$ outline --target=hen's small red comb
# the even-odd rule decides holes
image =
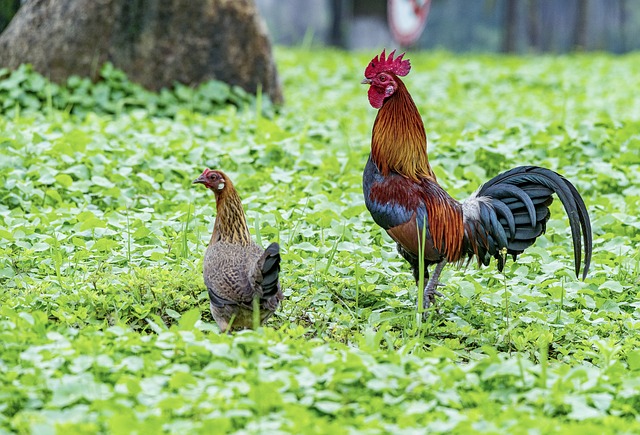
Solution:
[[[393,57],[396,50],[393,50],[387,58],[384,49],[383,49],[382,53],[371,60],[371,61],[365,70],[365,77],[371,79],[380,72],[391,72],[398,76],[406,76],[409,72],[411,68],[410,62],[408,59],[403,61],[404,52],[394,59]]]

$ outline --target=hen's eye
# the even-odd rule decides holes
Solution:
[[[381,82],[385,82],[387,80],[386,76],[381,76],[380,79]]]

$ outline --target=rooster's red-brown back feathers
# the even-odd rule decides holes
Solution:
[[[401,80],[397,78],[397,88],[392,96],[386,100],[384,105],[379,111],[373,126],[371,148],[371,156],[383,175],[387,175],[392,171],[402,175],[415,181],[425,178],[437,180],[429,164],[427,149],[427,140],[423,122],[412,98]]]

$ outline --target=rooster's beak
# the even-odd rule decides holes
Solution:
[[[361,81],[361,84],[371,84],[373,80],[366,78]]]

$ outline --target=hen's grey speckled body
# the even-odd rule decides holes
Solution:
[[[212,316],[222,330],[250,328],[254,326],[254,308],[260,309],[257,315],[260,325],[274,313],[283,297],[279,282],[280,260],[279,247],[278,243],[272,243],[264,250],[251,240],[250,234],[241,201],[230,179],[223,172],[206,169],[194,183],[203,184],[215,193],[217,214],[211,239],[205,254],[203,269],[204,281],[208,291]]]
[[[209,245],[205,254],[203,270],[204,282],[208,289],[210,297],[210,308],[213,317],[222,330],[227,330],[229,321],[233,318],[232,329],[253,327],[253,299],[257,298],[259,302],[259,318],[261,324],[272,315],[283,296],[278,282],[276,294],[265,295],[261,284],[264,278],[261,272],[265,262],[265,255],[269,253],[254,243],[244,246],[220,241]]]

